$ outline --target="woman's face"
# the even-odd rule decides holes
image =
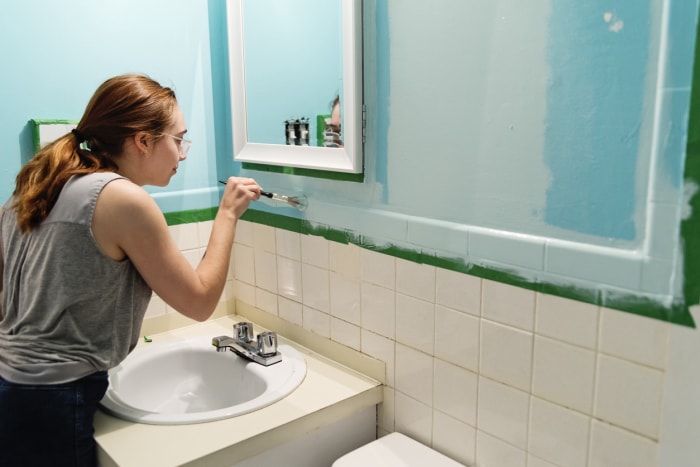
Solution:
[[[152,184],[156,186],[166,186],[177,172],[180,162],[185,160],[186,156],[183,147],[183,143],[182,139],[187,131],[183,113],[178,104],[174,106],[174,123],[165,129],[163,136],[155,142],[151,162],[152,162],[151,173],[154,179]]]

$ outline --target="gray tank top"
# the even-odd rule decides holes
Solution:
[[[36,230],[23,234],[19,232],[11,199],[4,205],[0,222],[0,237],[4,262],[2,304],[3,319],[0,323],[0,376],[9,381],[22,384],[56,384],[74,380],[95,372],[109,369],[122,361],[138,342],[142,321],[152,292],[129,259],[114,261],[101,251],[92,235],[91,222],[97,198],[105,185],[122,176],[112,173],[96,173],[70,178],[46,220]]]

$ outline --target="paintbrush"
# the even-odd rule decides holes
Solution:
[[[288,196],[266,191],[261,191],[260,194],[270,199],[282,202],[301,210],[305,209],[307,205],[307,201],[305,196]],[[225,181],[219,180],[219,183],[226,185],[228,183]]]

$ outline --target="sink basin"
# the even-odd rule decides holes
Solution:
[[[285,397],[300,385],[306,374],[306,364],[302,355],[289,345],[279,345],[278,349],[282,356],[282,361],[267,367],[246,360],[230,351],[218,352],[212,345],[212,336],[198,336],[161,343],[153,343],[134,351],[118,366],[109,371],[110,385],[99,406],[107,413],[131,421],[152,424],[187,424],[205,422],[238,416],[267,406]]]

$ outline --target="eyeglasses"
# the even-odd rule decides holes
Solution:
[[[186,157],[189,150],[192,144],[192,141],[187,139],[172,135],[163,133],[159,133],[164,136],[168,136],[175,139],[179,141],[179,152],[181,156]]]

